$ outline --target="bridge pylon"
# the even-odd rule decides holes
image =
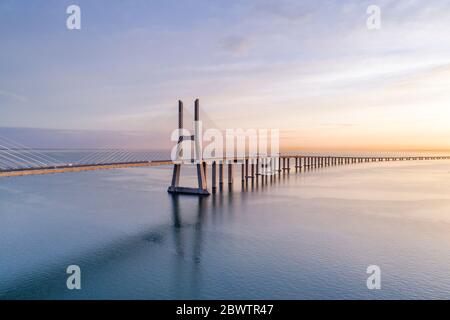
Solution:
[[[173,170],[172,181],[168,189],[168,192],[174,194],[189,194],[203,196],[208,196],[210,194],[207,188],[206,169],[206,162],[203,161],[202,152],[202,146],[199,113],[199,99],[196,99],[194,109],[194,135],[188,136],[183,136],[183,102],[179,100],[178,107],[178,121],[179,137],[177,145],[177,156],[178,158],[183,151],[183,140],[190,140],[194,141],[194,149],[195,159],[191,159],[191,163],[196,163],[198,186],[197,188],[191,187],[179,187],[181,168],[183,161],[173,161],[175,162]]]

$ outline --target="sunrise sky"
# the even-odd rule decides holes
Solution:
[[[100,130],[133,132],[132,137],[153,135],[163,140],[176,124],[176,102],[181,98],[189,108],[196,97],[201,98],[202,110],[222,128],[279,128],[282,132],[282,147],[290,149],[353,150],[450,150],[450,2],[446,0],[343,1],[266,0],[116,1],[110,0],[82,1],[25,1],[1,0],[0,8],[0,127],[55,129],[52,134],[82,134],[83,130]],[[71,4],[80,5],[82,14],[82,30],[69,31],[66,27],[66,7]],[[381,30],[368,30],[366,8],[373,4],[381,7]],[[147,139],[137,140],[144,147],[150,146]]]

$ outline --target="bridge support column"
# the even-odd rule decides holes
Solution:
[[[179,164],[175,164],[174,167],[173,171],[171,187],[174,188],[180,187],[179,186],[180,175],[181,169],[181,165]]]
[[[220,161],[219,164],[219,186],[220,188],[223,184],[224,180],[224,170],[222,161]]]
[[[228,166],[228,184],[231,185],[233,184],[233,163],[229,163]]]
[[[245,159],[245,174],[246,180],[249,176],[249,159]]]
[[[208,169],[206,161],[204,161],[203,163],[202,161],[203,170],[205,181],[205,188],[207,188],[207,175],[208,177],[207,173],[209,171],[207,171]]]
[[[213,161],[211,167],[211,184],[212,192],[215,193],[217,188],[217,181],[216,176],[217,172],[216,161]]]

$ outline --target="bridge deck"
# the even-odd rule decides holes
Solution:
[[[121,163],[94,164],[78,165],[66,165],[51,167],[29,168],[24,169],[0,170],[0,177],[12,177],[32,175],[38,175],[59,173],[76,172],[101,170],[125,168],[146,167],[151,167],[175,164],[170,160],[162,160],[158,161],[133,162]],[[450,156],[433,156],[425,157],[427,156],[403,157],[402,156],[396,157],[369,157],[335,156],[315,156],[293,155],[280,155],[279,158],[294,159],[314,158],[318,159],[320,158],[324,159],[328,158],[333,159],[354,159],[374,161],[384,161],[407,160],[433,160],[450,159]],[[234,161],[245,159],[243,158],[235,159]],[[219,159],[223,161],[227,159]],[[305,164],[302,166],[310,166]]]
[[[41,168],[25,169],[21,169],[6,171],[0,171],[0,177],[13,177],[17,176],[38,175],[58,173],[74,172],[91,171],[98,170],[115,169],[124,168],[145,167],[149,167],[174,164],[172,163],[174,162],[167,160],[163,161],[142,162],[126,163],[117,163],[103,164],[81,165],[66,166],[54,167]]]

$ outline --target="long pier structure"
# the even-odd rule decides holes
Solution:
[[[231,186],[235,180],[235,172],[240,172],[241,182],[245,183],[259,177],[288,174],[292,169],[296,172],[304,172],[319,168],[373,162],[412,161],[431,160],[449,160],[450,156],[350,156],[287,154],[282,154],[267,156],[261,155],[237,157],[227,157],[208,159],[202,159],[199,150],[201,150],[198,127],[196,126],[193,136],[180,136],[177,146],[181,146],[184,140],[194,140],[195,157],[201,160],[183,161],[162,160],[150,161],[114,161],[98,163],[68,164],[58,164],[46,165],[43,161],[44,155],[22,155],[14,153],[12,149],[0,145],[0,156],[5,161],[12,162],[17,159],[30,162],[32,158],[39,165],[16,168],[0,168],[0,177],[12,177],[86,171],[118,169],[123,168],[152,167],[173,165],[173,174],[171,183],[168,189],[169,193],[181,193],[201,195],[209,195],[208,179],[210,183],[210,190],[214,193],[226,183]],[[183,187],[179,186],[182,165],[195,165],[198,179],[198,187]],[[183,130],[183,103],[179,101],[179,110],[178,128]],[[194,121],[199,122],[199,103],[198,98],[195,102]],[[207,178],[210,172],[210,179]]]

